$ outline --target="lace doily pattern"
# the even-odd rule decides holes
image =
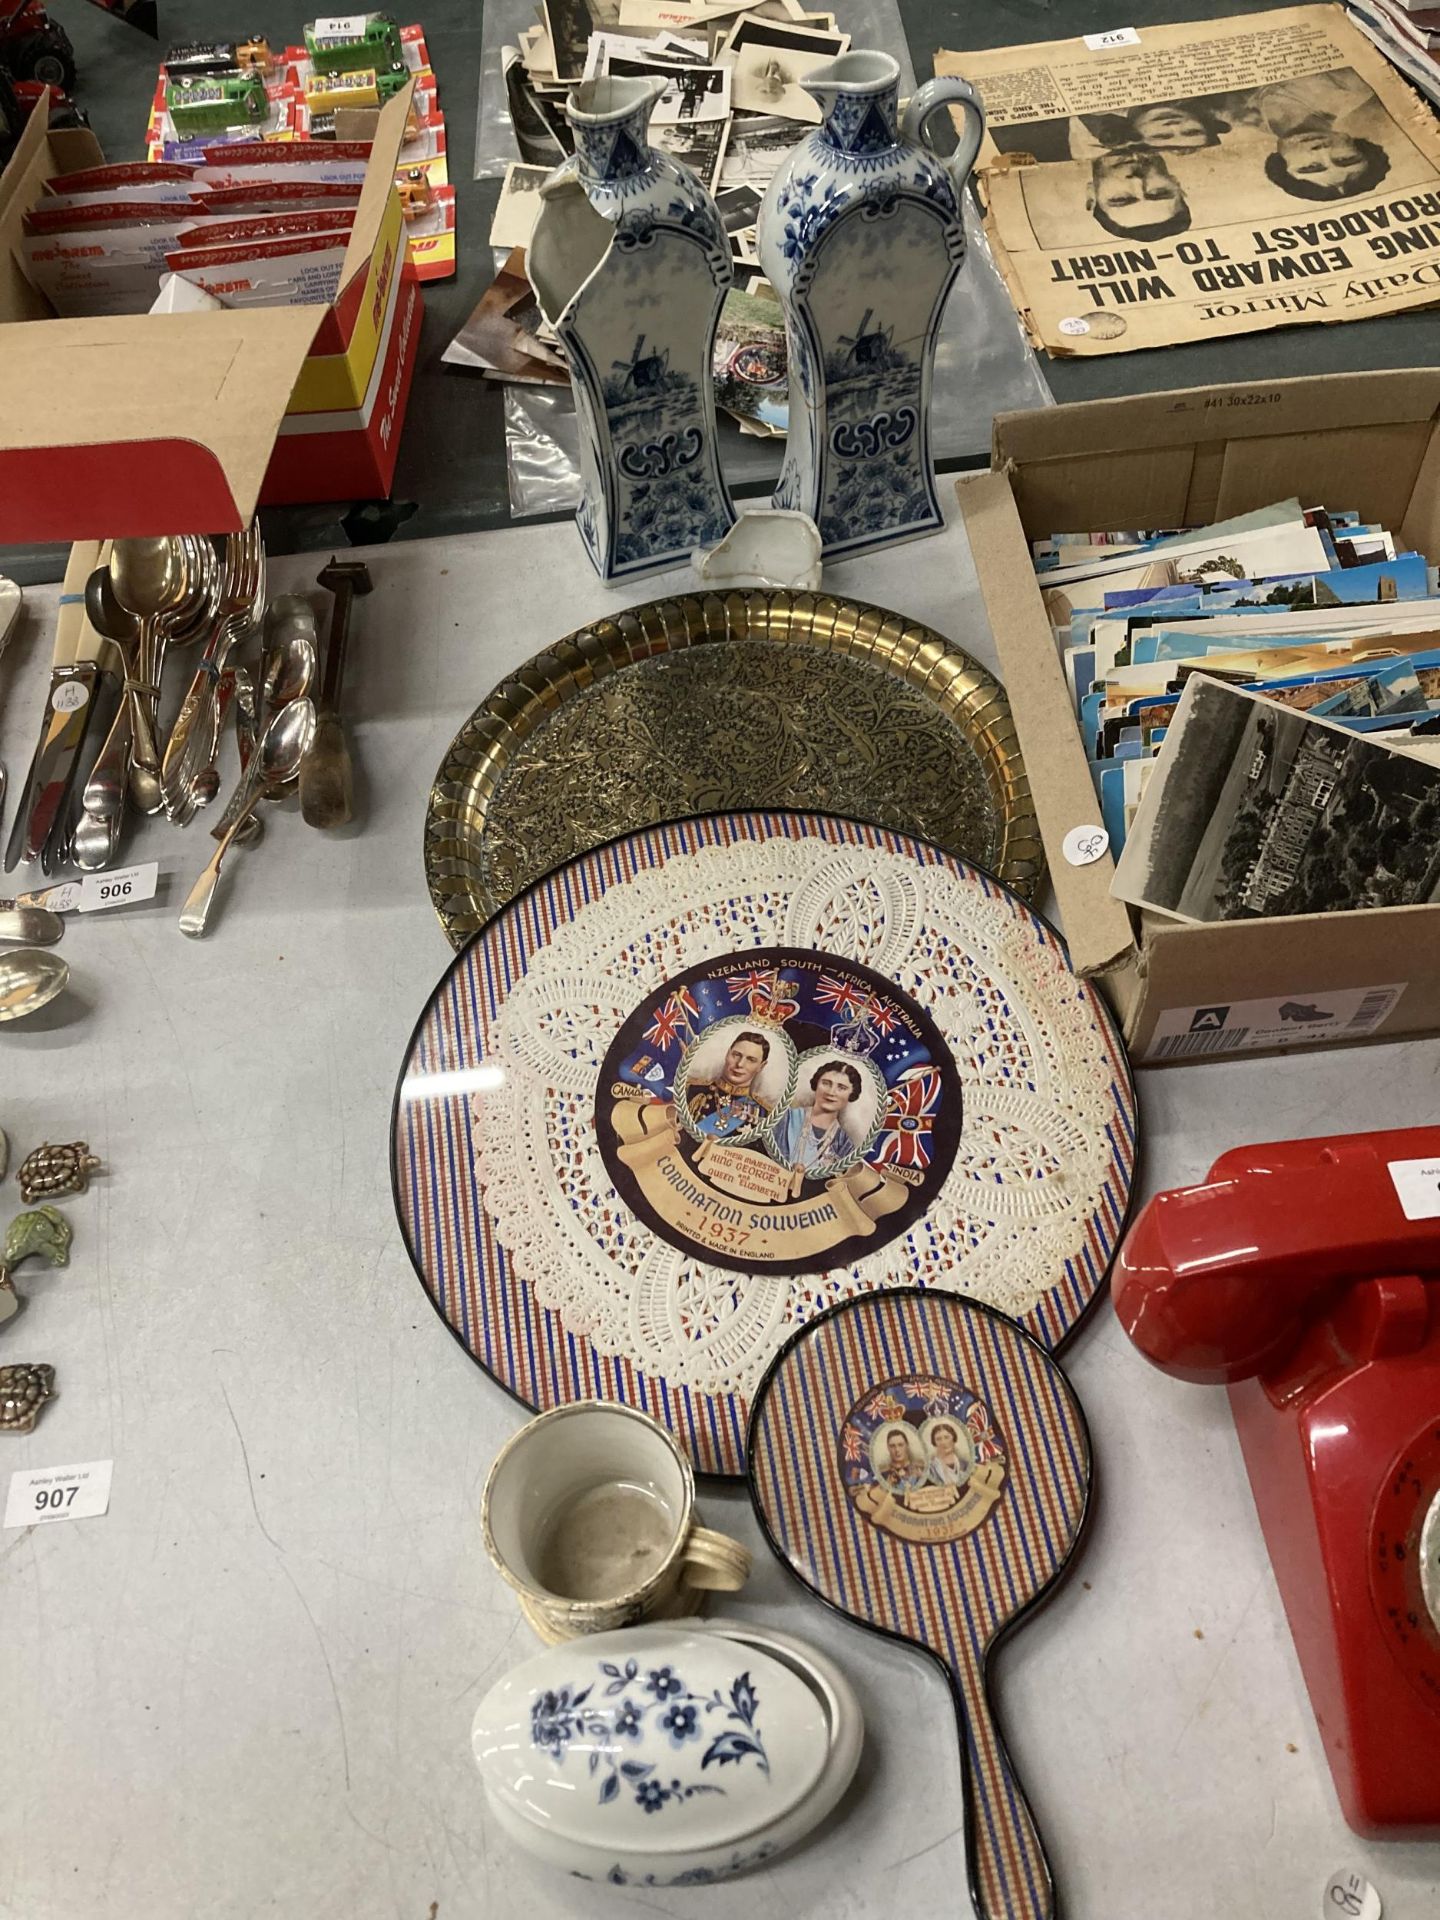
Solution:
[[[589,1397],[638,1404],[673,1430],[702,1472],[741,1472],[748,1399],[782,1341],[824,1307],[881,1287],[920,1284],[974,1296],[1016,1317],[1048,1348],[1063,1342],[1101,1286],[1127,1210],[1134,1158],[1135,1105],[1123,1049],[1099,993],[1072,974],[1061,942],[1041,919],[986,875],[924,841],[824,815],[749,812],[715,815],[638,832],[567,864],[506,907],[456,960],[420,1022],[401,1081],[393,1150],[396,1203],[413,1263],[443,1316],[478,1362],[534,1409]],[[635,1008],[688,968],[761,948],[790,948],[859,963],[895,985],[926,1011],[952,1056],[964,1097],[960,1144],[938,1195],[905,1232],[853,1264],[807,1273],[726,1271],[663,1241],[621,1198],[602,1158],[595,1125],[596,1091],[609,1049]]]

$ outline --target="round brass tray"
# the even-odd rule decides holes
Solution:
[[[737,590],[653,601],[575,631],[501,683],[462,727],[445,755],[431,791],[425,826],[425,870],[435,910],[457,949],[518,892],[557,865],[625,833],[661,822],[729,808],[813,808],[922,836],[986,869],[1028,900],[1044,875],[1043,849],[1007,695],[989,670],[926,626],[879,607],[809,592]]]

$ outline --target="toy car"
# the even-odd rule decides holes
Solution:
[[[7,164],[28,118],[43,97],[49,93],[49,125],[53,128],[89,126],[88,118],[65,94],[34,81],[12,81],[4,68],[0,66],[0,169]]]
[[[412,167],[396,175],[396,184],[400,197],[403,216],[408,220],[416,217],[431,206],[433,199],[433,191],[424,168]]]
[[[312,116],[334,111],[341,107],[362,107],[379,106],[381,97],[376,73],[372,70],[359,70],[351,72],[312,75],[307,83],[306,100]]]
[[[236,49],[232,43],[212,42],[178,44],[169,50],[162,66],[167,81],[185,78],[204,78],[228,75],[237,70]]]
[[[64,29],[49,18],[39,0],[0,0],[0,64],[15,82],[34,81],[68,93],[76,83],[76,68],[72,44]]]
[[[371,69],[324,75],[313,73],[307,82],[306,101],[312,116],[332,112],[337,108],[378,106],[393,96],[410,76],[402,65],[396,69],[379,73]]]
[[[399,26],[390,16],[377,12],[343,19],[321,19],[305,26],[304,37],[313,70],[317,75],[369,69],[384,71],[404,63]],[[364,22],[358,33],[353,30],[357,20]]]
[[[230,128],[263,121],[269,114],[269,102],[263,80],[257,73],[241,74],[234,72],[202,78],[184,77],[166,82],[166,107],[177,134],[183,135],[224,132]]]
[[[235,44],[235,64],[242,71],[252,70],[262,74],[268,71],[273,61],[273,55],[268,40],[263,36],[256,36]]]

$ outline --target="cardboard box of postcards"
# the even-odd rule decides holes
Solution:
[[[391,485],[422,319],[418,285],[406,262],[402,210],[392,181],[410,93],[406,89],[374,116],[372,153],[333,302],[257,309],[151,312],[57,318],[21,270],[18,253],[25,214],[42,200],[45,181],[102,164],[104,156],[89,129],[49,129],[43,104],[35,110],[0,181],[0,351],[5,400],[0,409],[0,543],[148,534],[172,530],[176,520],[216,533],[240,529],[258,504],[383,496]]]
[[[1100,811],[1072,698],[1034,570],[1031,544],[1061,530],[1205,527],[1289,498],[1358,508],[1363,519],[1394,531],[1395,545],[1440,560],[1440,367],[1192,389],[996,417],[990,472],[962,478],[956,485],[1030,777],[1067,940],[1078,971],[1100,983],[1115,1007],[1135,1061],[1189,1061],[1261,1051],[1399,1038],[1440,1031],[1440,902],[1428,884],[1421,890],[1433,903],[1189,923],[1127,906],[1110,891],[1116,865],[1108,854],[1083,865],[1066,858],[1066,835],[1099,823]],[[1402,773],[1434,774],[1422,761],[1393,755]]]

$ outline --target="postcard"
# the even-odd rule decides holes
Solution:
[[[1314,716],[1289,711],[1263,696],[1198,675],[1188,683],[1136,814],[1112,882],[1116,897],[1176,919],[1199,922],[1425,903],[1440,896],[1440,767],[1417,755]]]

